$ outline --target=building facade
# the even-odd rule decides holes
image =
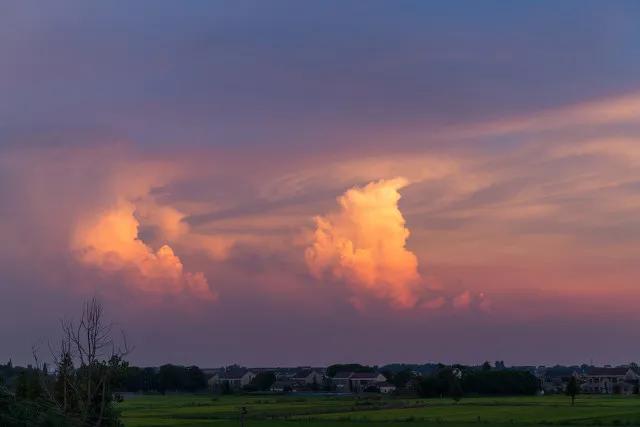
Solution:
[[[583,392],[594,394],[622,394],[629,395],[637,392],[638,384],[640,377],[637,372],[630,368],[619,367],[617,368],[589,368],[582,377],[582,384],[581,388]]]

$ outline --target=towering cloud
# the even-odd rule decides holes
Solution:
[[[315,277],[320,278],[327,273],[332,278],[347,282],[356,295],[370,294],[378,298],[388,299],[393,305],[400,307],[412,307],[417,303],[416,287],[420,278],[417,268],[417,257],[405,247],[409,232],[405,225],[405,221],[398,207],[400,196],[399,190],[408,184],[404,177],[370,183],[363,187],[355,187],[347,191],[337,199],[339,206],[337,211],[315,218],[316,226],[312,244],[306,249],[305,256],[308,268]]]
[[[165,244],[155,251],[138,238],[139,222],[134,215],[136,205],[122,199],[116,206],[93,217],[88,218],[80,222],[75,231],[72,241],[72,247],[79,260],[88,265],[97,267],[107,272],[127,274],[127,282],[133,284],[141,291],[159,294],[169,294],[188,293],[201,298],[211,300],[217,297],[210,289],[206,279],[202,273],[185,272],[181,261],[170,246]]]

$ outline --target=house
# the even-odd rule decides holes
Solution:
[[[331,379],[331,383],[337,392],[351,392],[351,386],[350,379],[354,372],[347,371],[339,372],[334,375]]]
[[[623,394],[627,395],[636,393],[640,377],[633,369],[626,367],[618,367],[614,368],[608,367],[603,368],[589,368],[582,377],[582,391],[586,393],[601,394]]]
[[[253,371],[243,368],[234,367],[215,374],[208,380],[209,387],[213,390],[219,390],[225,384],[227,384],[231,390],[238,390],[251,383],[251,382],[256,375]]]
[[[412,395],[417,393],[421,381],[421,377],[416,377],[408,380],[405,385],[398,390],[400,393],[405,394]]]
[[[338,372],[332,379],[332,383],[336,390],[340,392],[353,392],[357,393],[365,391],[369,386],[376,386],[387,381],[385,376],[377,372]]]
[[[536,376],[539,378],[541,387],[545,394],[554,394],[563,393],[566,391],[566,387],[571,377],[579,378],[579,372],[577,368],[560,366],[553,367],[536,370]]]
[[[361,392],[373,385],[377,386],[378,384],[386,382],[387,378],[383,375],[379,373],[375,372],[362,372],[358,373],[353,373],[350,378],[352,391],[355,392]]]
[[[300,369],[296,368],[275,368],[273,371],[276,377],[276,380],[281,381],[279,380],[287,381],[292,379]]]
[[[378,388],[382,394],[390,394],[396,391],[396,386],[392,384],[387,382],[384,382],[377,385]]]
[[[276,393],[283,393],[290,392],[294,390],[295,384],[293,381],[283,380],[278,380],[280,381],[275,381],[270,388],[270,391]]]
[[[320,372],[314,369],[302,369],[297,372],[293,377],[291,377],[292,381],[308,385],[313,385],[322,386],[324,379],[324,375]]]

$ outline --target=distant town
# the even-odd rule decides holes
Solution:
[[[503,381],[518,378],[526,383],[529,375],[529,386],[533,378],[537,386],[536,392],[542,394],[564,394],[572,377],[580,384],[580,392],[586,394],[609,394],[630,395],[639,393],[640,368],[634,363],[628,365],[599,367],[586,365],[576,366],[506,366],[501,360],[492,364],[488,362],[478,366],[447,365],[434,363],[419,365],[394,364],[381,367],[372,367],[355,364],[323,367],[273,368],[249,368],[237,366],[215,369],[204,369],[208,387],[213,392],[255,391],[257,379],[266,375],[272,378],[268,391],[275,393],[307,393],[312,392],[406,394],[429,394],[424,388],[424,380],[448,374],[454,370],[472,377],[484,377],[486,381],[500,387],[500,377]],[[520,390],[503,390],[495,389],[496,394],[509,394],[516,393]],[[448,390],[442,390],[441,394],[446,395]]]
[[[360,394],[413,395],[425,397],[445,397],[457,393],[468,395],[509,395],[566,394],[568,385],[573,381],[579,386],[575,393],[631,395],[639,393],[640,368],[634,362],[628,365],[599,367],[590,365],[570,366],[508,366],[502,361],[474,366],[448,365],[438,363],[416,364],[391,364],[379,367],[356,364],[338,364],[325,367],[246,367],[235,365],[218,368],[201,368],[194,366],[181,366],[169,364],[158,367],[125,367],[116,389],[123,393],[137,393],[208,392],[218,394],[253,393],[294,394]],[[0,366],[0,383],[19,392],[30,384],[29,377],[38,372],[53,378],[58,373],[44,364],[38,368],[32,366],[17,367],[10,361]]]

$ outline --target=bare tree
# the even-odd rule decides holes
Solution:
[[[59,345],[54,348],[50,346],[54,361],[57,366],[57,379],[52,399],[64,413],[77,416],[84,425],[102,426],[104,421],[110,418],[109,410],[113,397],[113,385],[127,365],[124,359],[131,351],[124,332],[120,332],[117,343],[112,334],[114,325],[105,321],[103,306],[95,297],[84,303],[80,319],[77,323],[72,320],[61,320],[62,335]]]

